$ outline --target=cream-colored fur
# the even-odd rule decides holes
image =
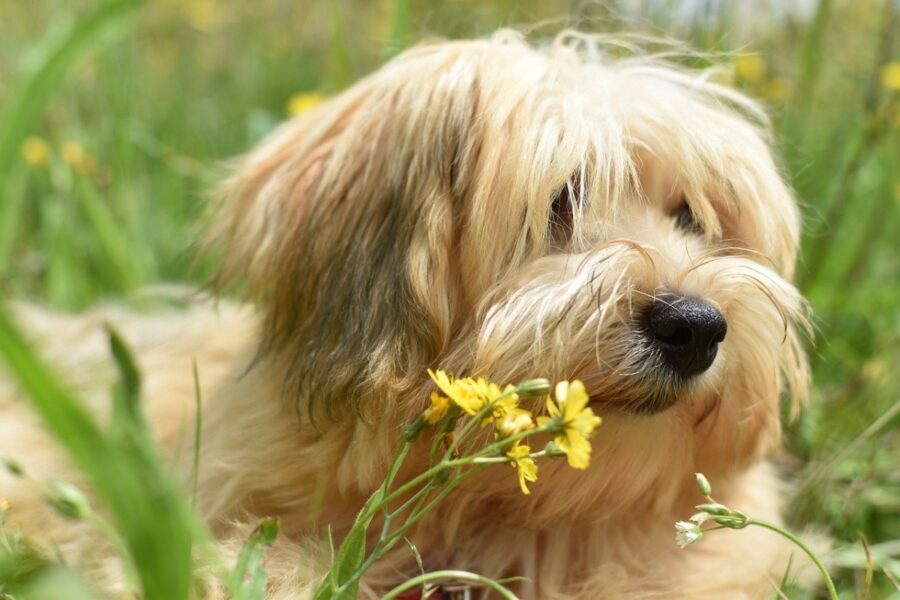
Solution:
[[[798,209],[773,160],[764,114],[752,101],[672,62],[642,54],[620,59],[618,41],[567,32],[537,49],[505,30],[487,40],[433,44],[411,49],[315,111],[283,126],[236,165],[235,175],[225,183],[210,247],[221,259],[220,286],[243,281],[255,309],[199,303],[193,310],[144,317],[106,308],[76,319],[20,306],[20,322],[101,413],[110,372],[101,343],[100,321],[113,321],[133,346],[146,380],[145,405],[163,449],[188,474],[193,398],[190,359],[197,358],[205,395],[198,508],[228,553],[234,553],[259,515],[279,516],[284,534],[267,559],[271,598],[304,598],[326,568],[321,539],[328,524],[338,539],[385,471],[403,426],[426,406],[431,386],[425,371],[431,366],[510,383],[534,376],[583,379],[604,422],[593,438],[593,461],[587,472],[573,471],[562,461],[545,462],[529,497],[520,494],[512,469],[488,470],[459,489],[410,534],[429,569],[464,568],[495,577],[526,576],[514,589],[527,598],[760,598],[772,593],[792,550],[766,530],[720,531],[685,551],[675,547],[673,521],[689,516],[698,498],[693,473],[706,472],[720,500],[758,517],[778,522],[781,485],[766,459],[779,449],[779,401],[786,394],[795,407],[805,398],[808,371],[797,331],[805,326],[805,303],[791,283],[799,236]],[[687,384],[677,383],[641,341],[640,317],[654,298],[671,293],[704,298],[725,316],[729,330],[710,369]],[[19,457],[33,474],[59,476],[66,468],[8,387],[0,391],[2,450]],[[55,518],[17,482],[4,477],[0,490],[12,503],[11,522],[57,542],[75,558],[85,529]],[[417,572],[411,553],[399,548],[371,569],[363,592],[374,596]],[[114,589],[115,576],[100,551],[92,559]],[[693,231],[675,223],[686,202],[694,216]],[[655,412],[647,406],[660,397],[672,406]]]

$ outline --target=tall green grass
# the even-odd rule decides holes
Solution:
[[[76,398],[56,381],[55,377],[27,345],[4,314],[0,312],[0,353],[50,431],[62,444],[79,468],[85,473],[114,518],[115,525],[128,547],[126,563],[132,562],[140,580],[140,590],[144,598],[164,600],[187,597],[192,583],[192,545],[205,537],[177,487],[158,459],[139,405],[140,376],[125,346],[115,332],[110,332],[110,348],[121,377],[113,392],[113,417],[107,432],[101,431]],[[76,506],[73,517],[81,517]]]
[[[207,266],[191,269],[205,191],[218,178],[217,163],[249,148],[284,117],[289,99],[297,92],[335,93],[400,49],[421,37],[483,35],[502,25],[550,20],[606,30],[639,29],[689,40],[701,48],[724,52],[737,66],[734,84],[770,105],[784,167],[796,187],[805,215],[804,257],[798,277],[816,312],[817,341],[812,353],[815,381],[812,403],[795,423],[785,422],[792,459],[784,466],[797,488],[790,506],[791,525],[824,527],[839,542],[837,586],[849,598],[865,591],[866,540],[874,565],[871,597],[889,597],[900,577],[900,434],[900,374],[900,256],[895,232],[900,224],[900,91],[884,82],[884,65],[899,61],[897,4],[888,0],[859,3],[820,0],[809,15],[769,19],[756,13],[759,23],[747,35],[739,3],[725,3],[715,18],[675,19],[674,3],[658,2],[640,17],[598,4],[561,1],[426,2],[422,0],[313,2],[176,0],[139,1],[36,0],[0,3],[0,286],[7,296],[29,297],[61,308],[78,309],[107,296],[129,301],[129,292],[157,281],[199,281]],[[10,329],[1,330],[0,342],[20,377],[28,378],[37,408],[50,420],[73,420],[58,432],[104,497],[108,494],[139,495],[139,483],[123,475],[118,482],[105,481],[129,465],[170,491],[172,487],[141,440],[136,416],[119,422],[123,432],[101,431],[84,419],[70,394],[54,384]],[[190,545],[200,538],[182,501],[171,495],[163,526],[115,522],[129,543],[145,590],[175,598],[187,591]],[[46,160],[27,165],[19,152],[27,137],[37,137],[50,150]],[[155,537],[163,531],[174,536],[174,551]],[[741,66],[745,54],[756,54],[753,70]],[[113,447],[131,458],[111,460],[107,455]],[[164,582],[158,576],[164,567],[179,575]]]

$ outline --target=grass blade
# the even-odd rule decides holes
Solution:
[[[4,312],[0,308],[0,354],[9,364],[11,373],[31,400],[50,431],[66,449],[76,463],[88,476],[99,495],[107,504],[118,528],[126,539],[140,578],[144,598],[148,600],[180,600],[188,597],[192,580],[192,547],[194,540],[203,538],[202,530],[193,517],[174,483],[154,454],[141,417],[131,412],[139,410],[135,396],[138,384],[134,363],[121,341],[114,337],[115,354],[123,375],[118,391],[118,421],[131,427],[120,427],[105,436],[71,393],[63,387],[24,341]]]

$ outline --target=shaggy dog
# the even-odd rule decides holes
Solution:
[[[145,404],[160,444],[175,456],[179,433],[192,427],[191,357],[198,360],[204,392],[198,508],[226,551],[236,551],[260,515],[280,516],[284,534],[268,555],[269,598],[306,597],[328,565],[322,539],[327,524],[339,540],[367,496],[381,481],[405,425],[425,408],[433,388],[426,369],[484,375],[502,384],[539,376],[582,380],[603,423],[593,437],[593,462],[585,473],[558,461],[544,461],[530,496],[521,495],[511,469],[489,469],[460,487],[410,534],[429,570],[458,567],[494,577],[525,576],[511,586],[525,598],[760,598],[770,594],[783,574],[791,551],[772,533],[756,529],[718,532],[687,550],[675,547],[673,523],[700,501],[693,473],[706,473],[721,501],[761,518],[779,521],[780,486],[767,457],[779,448],[779,401],[786,394],[795,408],[806,394],[807,368],[801,340],[806,304],[791,282],[798,246],[798,208],[773,159],[765,116],[754,102],[693,72],[647,54],[622,55],[620,46],[595,37],[566,32],[539,49],[508,30],[485,40],[441,43],[411,49],[319,108],[282,126],[239,163],[224,187],[211,245],[221,256],[218,288],[241,282],[254,302],[252,310],[224,302],[152,317],[106,308],[76,319],[20,306],[20,320],[101,413],[109,377],[99,324],[112,320],[132,345],[145,375]],[[86,530],[52,515],[34,494],[12,480],[2,480],[13,524],[50,536],[69,556],[85,558]],[[66,466],[5,391],[1,444],[33,473],[60,476]],[[398,546],[366,574],[362,594],[376,595],[417,573],[412,553]],[[114,587],[115,571],[97,558],[98,582]],[[408,473],[427,464],[422,450]]]

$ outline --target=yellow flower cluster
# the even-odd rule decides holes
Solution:
[[[432,392],[430,406],[421,414],[425,421],[433,425],[438,423],[455,407],[466,414],[481,417],[481,427],[493,423],[495,439],[514,438],[505,454],[517,472],[520,488],[524,494],[530,494],[527,483],[536,481],[538,468],[533,458],[530,446],[522,443],[523,434],[536,428],[532,412],[520,407],[517,390],[528,395],[529,391],[508,385],[503,388],[481,377],[455,379],[443,370],[427,371],[441,393]],[[546,400],[547,416],[537,417],[537,426],[554,435],[554,441],[559,450],[567,456],[568,463],[574,468],[585,469],[590,463],[591,446],[588,439],[601,421],[588,406],[589,398],[582,383],[562,381],[555,388],[555,401],[548,396]]]
[[[97,158],[85,151],[81,144],[73,140],[67,140],[59,147],[59,156],[76,174],[87,177],[97,175],[99,166]],[[53,154],[50,144],[42,138],[35,136],[30,136],[23,141],[20,150],[20,155],[25,164],[33,169],[47,166]],[[103,179],[108,180],[111,176],[108,167],[103,167]]]

